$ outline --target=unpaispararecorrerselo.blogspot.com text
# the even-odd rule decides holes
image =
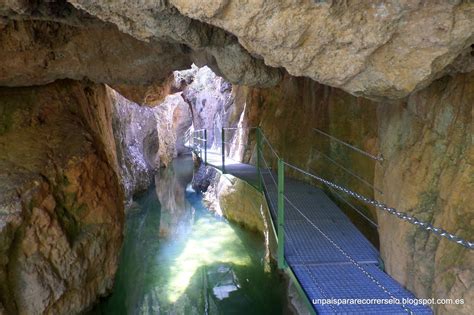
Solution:
[[[399,299],[395,298],[385,299],[361,299],[357,298],[351,299],[350,298],[344,299],[312,299],[312,303],[315,305],[368,305],[372,304],[375,305],[411,305],[415,306],[420,305],[464,305],[465,303],[464,299],[438,298],[439,299],[431,298],[427,299],[411,298],[405,298]]]

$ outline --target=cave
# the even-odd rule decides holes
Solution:
[[[84,0],[25,1],[13,0],[0,3],[0,315],[31,314],[370,314],[474,314],[474,162],[473,139],[474,69],[474,4],[470,1],[249,1],[108,1]]]

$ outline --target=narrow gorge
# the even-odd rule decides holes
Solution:
[[[444,1],[348,1],[326,0],[239,1],[231,0],[193,1],[8,0],[0,2],[0,315],[52,314],[474,314],[474,2],[466,0]]]

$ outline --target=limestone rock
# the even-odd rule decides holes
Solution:
[[[175,71],[175,78],[187,77],[180,80],[189,81],[183,90],[182,97],[190,107],[193,115],[193,125],[196,130],[201,129],[207,129],[207,142],[208,148],[216,147],[220,149],[221,127],[235,127],[238,123],[244,108],[244,103],[235,102],[231,84],[223,78],[218,76],[208,67],[194,67],[189,71]],[[234,135],[234,130],[227,130],[225,135],[229,136],[229,143]]]
[[[46,84],[58,79],[69,78],[79,80],[86,78],[96,82],[105,83],[113,86],[117,85],[120,90],[124,91],[128,89],[134,92],[129,95],[136,101],[144,98],[143,94],[139,96],[140,89],[134,86],[142,86],[141,90],[152,89],[143,87],[154,86],[152,95],[161,94],[159,86],[166,80],[173,70],[186,68],[190,66],[191,60],[181,46],[167,43],[145,43],[119,31],[113,25],[95,24],[85,25],[81,27],[73,26],[56,22],[23,20],[10,20],[0,34],[0,85],[7,86],[24,86]]]
[[[402,106],[380,106],[378,115],[381,119],[379,123],[380,148],[386,161],[376,169],[375,183],[385,191],[383,196],[376,196],[391,206],[409,213],[470,241],[474,239],[473,223],[474,219],[474,181],[474,159],[472,107],[474,100],[474,72],[454,77],[446,77],[435,82],[427,88],[410,96]],[[474,310],[474,305],[470,300],[474,293],[474,252],[396,219],[386,214],[379,213],[381,250],[388,272],[420,297],[464,299],[465,305],[437,305],[435,311],[445,314],[471,314]]]
[[[156,109],[144,107],[130,101],[114,90],[109,88],[108,91],[113,107],[113,129],[118,159],[120,167],[121,181],[124,188],[126,201],[129,202],[135,193],[146,190],[153,180],[155,171],[160,165],[158,132],[155,115]]]
[[[0,13],[6,17],[1,38],[3,53],[8,59],[0,85],[15,85],[50,82],[54,78],[78,78],[87,77],[97,82],[112,84],[130,84],[135,91],[140,87],[157,84],[172,70],[181,69],[193,61],[200,66],[207,65],[234,84],[273,86],[281,79],[280,71],[271,67],[283,67],[293,76],[306,76],[324,84],[340,88],[355,95],[381,99],[399,99],[423,88],[446,73],[465,72],[472,68],[472,45],[474,41],[474,5],[469,1],[442,1],[426,3],[422,1],[390,1],[382,0],[374,2],[318,1],[256,1],[242,5],[239,1],[224,0],[202,1],[174,0],[167,2],[142,2],[71,0],[66,3],[58,4],[11,1],[0,6]],[[136,37],[135,41],[123,33]],[[149,71],[158,67],[161,71]]]
[[[110,104],[104,87],[86,83],[64,81],[45,86],[32,88],[0,88],[0,265],[0,299],[7,314],[68,314],[80,312],[92,304],[101,295],[105,295],[112,287],[122,238],[123,214],[123,194],[119,181],[117,160],[114,153]]]
[[[158,81],[151,84],[142,85],[122,84],[112,86],[114,90],[118,91],[121,95],[137,104],[144,105],[151,107],[157,106],[165,99],[167,95],[172,94],[179,91],[174,87],[174,78],[171,74],[168,78],[163,81]]]
[[[436,2],[414,1],[376,1],[358,2],[336,1],[255,1],[243,4],[239,1],[225,0],[204,1],[170,0],[172,4],[184,15],[215,25],[237,36],[240,43],[250,52],[262,57],[266,64],[276,67],[283,67],[292,75],[309,77],[323,84],[341,88],[353,94],[376,98],[401,98],[416,90],[423,88],[444,73],[446,67],[474,43],[474,4],[469,1],[440,1]]]
[[[163,96],[159,85],[175,70],[184,69],[190,66],[192,62],[211,65],[218,73],[223,73],[235,83],[265,86],[275,84],[280,78],[280,71],[266,66],[261,59],[255,58],[239,45],[235,37],[219,29],[180,15],[175,9],[162,7],[157,2],[146,6],[145,12],[133,12],[133,7],[128,3],[119,2],[106,4],[73,2],[77,9],[67,2],[38,2],[10,1],[0,5],[0,16],[2,16],[2,26],[0,56],[0,85],[10,86],[44,84],[62,78],[80,79],[87,78],[96,82],[105,83],[115,87],[138,103],[147,96],[152,96],[154,104]],[[125,16],[130,13],[141,22],[138,23]],[[96,12],[95,16],[89,15],[87,11]],[[116,21],[116,25],[106,21]]]
[[[185,132],[189,129],[192,123],[192,115],[188,105],[184,101],[181,96],[181,92],[176,94],[168,95],[160,106],[155,109],[155,116],[158,133],[159,143],[159,148],[158,152],[161,166],[168,166],[177,155],[189,151],[184,146],[183,140]]]

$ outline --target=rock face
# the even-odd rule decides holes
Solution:
[[[156,108],[155,113],[156,124],[157,126],[160,143],[159,154],[162,166],[166,166],[170,164],[173,158],[180,154],[188,152],[188,149],[184,147],[184,136],[186,132],[190,127],[192,123],[192,119],[191,112],[187,103],[182,98],[180,93],[176,93],[168,96],[160,106]]]
[[[10,86],[43,84],[62,78],[80,79],[87,78],[97,82],[109,84],[134,101],[138,102],[151,100],[151,104],[156,104],[166,94],[166,88],[160,87],[173,70],[188,68],[192,62],[211,65],[216,72],[224,74],[235,83],[257,85],[273,85],[280,79],[280,71],[266,66],[263,61],[255,58],[242,48],[235,37],[219,29],[180,15],[175,9],[156,3],[145,5],[144,12],[134,12],[129,3],[117,3],[72,2],[78,9],[65,2],[46,2],[30,3],[22,1],[10,1],[0,5],[0,16],[4,17],[0,26],[2,31],[0,37],[1,46],[0,85]],[[140,23],[127,17],[128,13],[139,19]],[[87,14],[88,11],[97,13],[95,17]],[[106,22],[110,20],[118,23],[115,25]]]
[[[187,68],[191,63],[183,48],[176,45],[164,43],[146,43],[120,32],[113,26],[89,22],[81,27],[64,24],[59,22],[10,20],[2,28],[0,35],[1,48],[0,53],[1,60],[0,67],[0,85],[7,86],[23,86],[45,84],[55,80],[67,78],[79,80],[85,78],[114,86],[135,101],[140,101],[150,94],[154,94],[153,103],[162,98],[161,85],[175,69]],[[159,86],[152,89],[153,93],[149,91],[153,82]]]
[[[294,76],[305,76],[327,85],[341,88],[353,94],[371,97],[402,98],[413,91],[422,88],[447,71],[446,67],[465,51],[470,51],[474,40],[474,3],[458,1],[427,3],[420,1],[372,1],[363,3],[342,1],[259,1],[243,4],[239,1],[225,0],[204,1],[170,0],[172,4],[183,14],[225,29],[238,37],[239,41],[248,51],[262,57],[266,64],[276,67],[283,67]],[[466,68],[472,64],[472,60],[467,60]],[[138,6],[137,11],[144,10]]]
[[[80,312],[112,288],[122,236],[123,214],[123,193],[120,185],[112,131],[111,110],[105,87],[86,83],[64,81],[45,86],[32,88],[0,88],[0,299],[0,303],[8,314],[68,314]]]
[[[206,190],[204,197],[204,201],[210,209],[225,217],[229,220],[240,224],[250,230],[255,231],[261,234],[268,233],[264,223],[264,213],[269,213],[266,202],[263,198],[262,194],[253,187],[244,181],[237,178],[231,175],[223,175],[219,172],[215,172],[213,178],[209,180],[211,183]]]
[[[212,72],[208,67],[197,68],[193,67],[192,82],[183,89],[182,97],[189,105],[192,111],[194,129],[207,129],[208,147],[216,146],[220,146],[220,132],[222,127],[227,127],[222,123],[229,121],[229,112],[234,110],[234,104],[232,96],[232,85]]]
[[[443,228],[470,241],[474,240],[473,222],[474,186],[473,106],[474,100],[474,71],[469,74],[443,78],[435,82],[427,88],[410,96],[407,100],[398,106],[379,106],[379,144],[386,161],[376,171],[375,182],[384,192],[383,196],[376,196],[397,209],[403,209],[421,219]],[[439,314],[472,314],[474,310],[474,252],[414,227],[407,223],[402,223],[387,214],[379,213],[381,250],[388,272],[421,297],[450,298],[463,298],[466,305],[439,305],[435,309]]]
[[[397,209],[408,213],[469,240],[473,240],[472,213],[473,170],[472,115],[474,77],[472,73],[445,77],[436,81],[426,88],[402,101],[394,102],[376,102],[354,97],[340,90],[320,85],[307,79],[287,77],[277,86],[271,89],[237,88],[238,99],[247,102],[245,118],[251,126],[260,125],[277,152],[286,160],[309,171],[370,197],[374,197]],[[379,235],[381,253],[388,273],[419,297],[464,299],[465,305],[439,305],[433,307],[441,314],[471,314],[474,310],[474,304],[469,302],[474,294],[473,285],[474,253],[456,244],[440,238],[375,209],[363,208],[361,204],[342,196],[379,223],[378,233],[348,207],[347,212],[361,230],[376,244]],[[311,128],[319,128],[376,156],[381,155],[385,158],[382,163],[373,161],[314,132]],[[264,154],[268,164],[277,166],[267,146]],[[368,185],[333,163],[336,162],[366,181]],[[255,154],[250,148],[244,157],[251,160]],[[336,202],[340,201],[335,193],[328,191]],[[290,176],[302,178],[300,174],[288,172]],[[250,143],[255,141],[251,133]]]
[[[316,132],[313,128],[317,128],[375,155],[379,154],[378,150],[377,103],[364,99],[355,97],[341,90],[322,85],[310,79],[292,77],[286,74],[281,83],[274,88],[262,89],[243,87],[234,87],[234,101],[246,104],[242,120],[250,127],[260,126],[276,152],[287,161],[320,176],[336,182],[367,196],[373,196],[374,192],[373,184],[374,170],[376,162]],[[332,191],[327,190],[354,222],[374,244],[377,244],[377,231]],[[244,160],[255,163],[256,133],[249,131],[250,141],[240,153]],[[270,167],[277,168],[277,159],[265,140],[263,144],[265,163]],[[354,205],[372,219],[376,220],[376,211],[355,201]],[[288,175],[319,185],[319,182],[311,182],[310,178],[288,169]],[[243,148],[239,145],[230,147],[231,155],[238,157],[233,151]]]
[[[474,39],[474,5],[469,1],[441,1],[427,4],[423,1],[379,1],[363,3],[350,3],[343,1],[282,1],[278,2],[258,1],[243,5],[239,1],[225,0],[202,1],[172,0],[168,2],[101,2],[86,0],[71,0],[65,3],[10,1],[0,6],[0,13],[10,19],[2,32],[3,54],[16,54],[15,62],[1,63],[6,70],[0,84],[14,85],[50,82],[54,78],[78,78],[87,77],[98,82],[132,85],[128,90],[143,91],[163,80],[170,71],[192,63],[207,65],[234,84],[273,86],[280,80],[280,71],[271,67],[283,67],[294,76],[306,76],[324,84],[340,88],[350,93],[371,98],[398,99],[423,88],[444,74],[471,71],[474,66],[470,56]],[[160,67],[162,71],[149,71],[149,67]],[[36,62],[29,58],[37,49]],[[52,37],[60,37],[62,41],[51,41]],[[41,45],[32,44],[32,38]],[[129,75],[120,77],[120,73]]]
[[[113,129],[119,165],[120,165],[121,181],[124,188],[126,200],[129,201],[135,193],[146,190],[153,181],[155,171],[160,165],[158,130],[155,115],[156,110],[151,108],[143,107],[128,100],[114,90],[108,88],[108,92],[110,96],[113,107]]]
[[[188,152],[183,143],[184,134],[191,125],[191,114],[187,103],[181,98],[180,93],[169,95],[164,99],[160,106],[153,108],[144,107],[130,101],[114,90],[108,89],[113,105],[113,128],[122,181],[125,192],[126,200],[130,200],[135,193],[147,189],[153,181],[155,171],[162,166],[166,166],[178,155]]]

